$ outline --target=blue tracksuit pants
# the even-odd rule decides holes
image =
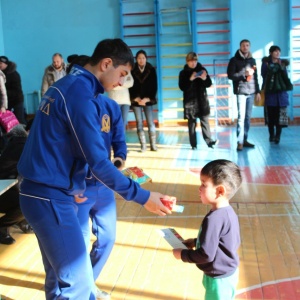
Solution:
[[[88,200],[82,203],[78,204],[78,218],[80,223],[87,249],[89,249],[90,243],[90,235],[89,218],[91,218],[92,224],[92,231],[96,238],[96,240],[93,244],[90,253],[90,257],[93,269],[94,279],[96,281],[104,266],[111,252],[115,242],[116,232],[116,204],[114,194],[114,192],[105,186],[99,183],[95,185],[89,185],[88,183],[84,196],[88,198]]]
[[[87,252],[80,225],[77,216],[77,206],[75,205],[73,196],[68,196],[61,192],[24,180],[21,186],[20,199],[20,204],[22,212],[32,227],[37,237],[41,253],[46,274],[45,285],[46,300],[84,299],[95,300],[95,289],[94,282],[90,260]],[[33,190],[35,195],[30,194]]]

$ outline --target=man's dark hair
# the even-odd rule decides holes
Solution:
[[[219,159],[210,162],[204,166],[201,171],[201,175],[206,176],[212,180],[214,186],[220,185],[224,185],[226,187],[228,199],[231,199],[237,191],[240,186],[242,182],[242,178],[241,173],[239,168],[236,164],[231,161],[223,159]]]
[[[242,43],[246,42],[250,44],[251,44],[249,40],[248,39],[244,39],[240,41],[240,47]]]
[[[93,66],[94,66],[99,63],[99,61],[105,58],[111,58],[113,62],[113,66],[116,68],[121,65],[124,65],[129,64],[133,69],[134,64],[134,60],[132,52],[128,46],[123,40],[119,39],[107,39],[100,41],[96,47],[89,61],[89,63]]]
[[[269,52],[270,54],[277,50],[279,50],[281,53],[281,50],[279,46],[274,45],[269,48]]]

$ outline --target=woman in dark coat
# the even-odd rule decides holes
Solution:
[[[282,128],[287,126],[287,107],[289,104],[289,96],[287,91],[292,89],[292,85],[289,80],[287,76],[287,72],[286,68],[289,64],[289,61],[280,59],[281,49],[277,46],[271,46],[269,50],[270,55],[268,57],[264,57],[262,61],[261,74],[263,78],[263,88],[265,92],[266,123],[268,124],[269,134],[269,142],[275,142],[275,144],[279,144],[282,130]],[[280,115],[284,117],[285,118],[280,118]]]
[[[184,119],[188,120],[189,137],[191,146],[193,150],[197,148],[196,128],[197,122],[197,118],[199,118],[201,123],[202,135],[208,147],[213,148],[217,144],[218,140],[212,140],[211,135],[209,122],[210,108],[206,89],[212,85],[211,79],[206,70],[198,61],[197,54],[193,52],[189,52],[186,57],[186,64],[179,75],[179,87],[183,92]]]
[[[24,97],[22,89],[21,80],[20,74],[16,71],[17,67],[15,63],[11,61],[5,56],[0,56],[0,70],[5,74],[6,78],[6,83],[5,83],[7,94],[8,106],[8,110],[12,110],[20,123],[22,124],[26,124],[25,112],[24,107]]]
[[[139,50],[136,55],[136,62],[132,72],[131,71],[134,81],[133,86],[129,89],[131,104],[135,115],[137,126],[137,131],[139,139],[141,144],[141,148],[142,152],[146,151],[146,140],[145,133],[143,127],[143,122],[142,111],[144,111],[147,123],[148,129],[151,148],[151,151],[157,151],[156,140],[156,134],[155,125],[153,119],[153,105],[157,104],[156,94],[157,92],[157,77],[155,68],[151,64],[147,62],[147,53],[143,50]]]

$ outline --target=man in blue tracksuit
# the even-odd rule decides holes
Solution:
[[[89,173],[86,179],[86,190],[83,196],[89,199],[81,203],[77,203],[78,209],[78,216],[84,237],[87,249],[89,249],[90,241],[90,237],[89,216],[92,221],[92,233],[96,236],[96,240],[93,244],[90,254],[91,261],[93,269],[94,279],[96,281],[106,262],[110,254],[114,244],[116,235],[116,223],[117,219],[116,210],[116,204],[113,191],[97,180]],[[106,97],[101,95],[101,113],[100,115],[102,136],[107,150],[107,158],[111,159],[111,148],[113,149],[114,157],[113,161],[119,164],[121,170],[127,157],[127,149],[123,121],[119,105],[114,101]],[[110,299],[110,295],[98,288],[96,293],[97,299]]]
[[[20,205],[24,215],[32,227],[37,237],[46,273],[45,286],[46,299],[95,299],[95,287],[92,269],[77,215],[77,207],[74,201],[74,195],[82,194],[85,189],[85,177],[88,166],[93,176],[107,186],[120,194],[123,198],[134,201],[142,205],[148,210],[161,216],[172,213],[164,207],[160,200],[163,195],[142,189],[138,184],[124,176],[111,162],[107,157],[107,151],[101,132],[101,102],[102,98],[100,94],[122,84],[124,78],[130,71],[133,65],[133,56],[128,46],[120,39],[102,40],[96,47],[88,63],[83,67],[76,66],[69,75],[54,83],[44,95],[39,106],[35,119],[18,165],[19,174],[24,178],[21,184],[20,199]]]

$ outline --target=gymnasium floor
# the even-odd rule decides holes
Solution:
[[[241,152],[236,151],[235,127],[219,127],[212,133],[221,141],[214,149],[210,149],[203,143],[200,130],[198,134],[198,150],[192,151],[189,145],[186,128],[163,129],[158,131],[158,152],[140,153],[137,137],[134,130],[128,130],[127,137],[129,152],[126,166],[140,166],[154,181],[143,186],[148,189],[177,197],[179,203],[185,207],[183,214],[175,213],[167,217],[158,217],[150,213],[135,203],[126,202],[117,195],[118,217],[116,245],[97,283],[102,289],[111,293],[113,300],[154,300],[190,300],[203,299],[202,272],[194,266],[175,260],[172,255],[171,248],[157,232],[160,228],[173,227],[185,238],[196,237],[201,222],[209,208],[200,203],[198,194],[199,180],[199,169],[209,161],[220,158],[230,159],[241,167],[244,179],[242,186],[231,202],[239,217],[242,242],[239,250],[240,260],[240,277],[236,299],[295,300],[300,298],[300,127],[292,126],[283,130],[282,138],[279,145],[269,144],[267,128],[263,126],[251,126],[249,141],[255,143],[255,149],[245,149]],[[2,299],[19,300],[44,300],[43,286],[44,272],[36,240],[33,234],[29,235],[23,234],[17,229],[13,228],[11,232],[17,242],[10,246],[0,245],[0,292]]]

